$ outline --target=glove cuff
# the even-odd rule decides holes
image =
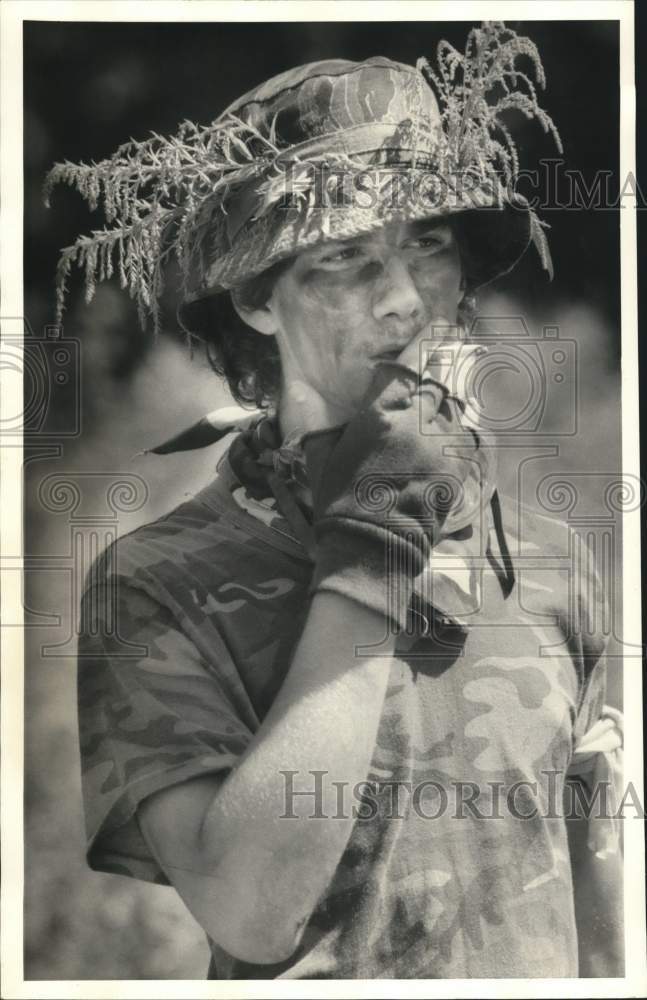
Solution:
[[[317,530],[317,556],[310,592],[331,591],[370,608],[383,616],[401,629],[406,627],[408,610],[415,578],[423,571],[430,544],[424,535],[408,538],[370,523],[351,518],[335,518],[333,523]]]

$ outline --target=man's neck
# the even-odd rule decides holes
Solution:
[[[303,398],[299,398],[298,392],[293,389],[291,394],[283,390],[277,408],[278,424],[282,440],[285,441],[304,434],[347,423],[352,415],[348,408],[333,405],[319,397],[313,405],[307,397],[307,391],[304,389]]]

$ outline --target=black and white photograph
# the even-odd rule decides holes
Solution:
[[[330,3],[6,3],[3,15],[2,297],[3,849],[3,996],[282,996],[280,980],[334,980],[324,988],[304,983],[302,996],[420,996],[420,979],[431,996],[640,996],[646,993],[640,533],[646,494],[639,467],[636,215],[646,204],[635,174],[633,3]]]

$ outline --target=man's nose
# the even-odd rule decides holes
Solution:
[[[376,319],[381,320],[389,318],[406,322],[422,313],[424,309],[424,305],[414,281],[405,262],[395,254],[383,262],[383,269],[377,284],[375,291],[373,311]]]

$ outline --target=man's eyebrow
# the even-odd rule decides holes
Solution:
[[[359,245],[370,241],[375,233],[370,231],[345,238],[331,239],[317,246],[310,248],[307,252],[313,256],[325,255],[333,253],[342,248]],[[449,221],[442,219],[438,220],[432,219],[415,220],[411,224],[411,231],[408,238],[416,238],[436,231],[440,234],[444,234],[451,230],[451,225]]]
[[[327,240],[318,246],[311,247],[311,254],[328,253],[334,252],[337,249],[358,244],[366,240],[369,234],[361,234],[352,237]]]
[[[449,221],[445,220],[427,219],[419,220],[412,223],[412,236],[418,236],[435,231],[444,232],[451,229],[451,225]]]

